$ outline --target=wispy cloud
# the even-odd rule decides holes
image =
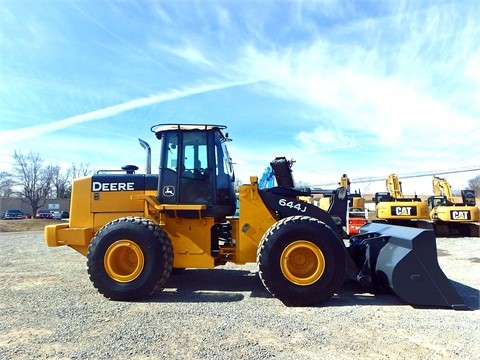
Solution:
[[[199,49],[194,46],[190,44],[186,44],[180,47],[160,46],[157,47],[162,51],[180,58],[193,64],[197,64],[206,65],[210,67],[214,65]]]
[[[228,83],[221,83],[208,85],[204,85],[194,88],[179,90],[173,90],[169,92],[135,100],[78,115],[61,120],[46,124],[42,124],[20,129],[13,130],[2,132],[2,144],[8,144],[27,139],[36,137],[67,128],[74,125],[92,121],[111,117],[130,110],[155,104],[179,99],[208,92],[239,86],[249,85],[259,81],[258,79],[253,81],[248,81]]]
[[[407,28],[407,32],[390,42],[387,37],[373,47],[364,47],[359,43],[335,44],[326,39],[321,39],[297,49],[285,49],[280,52],[266,52],[250,45],[245,52],[245,68],[254,73],[266,76],[270,82],[272,95],[300,102],[322,109],[328,109],[336,114],[335,128],[345,131],[361,128],[385,144],[395,144],[407,138],[415,141],[428,135],[434,130],[443,141],[452,134],[451,123],[472,127],[478,122],[475,101],[478,96],[479,86],[469,96],[471,100],[470,113],[465,108],[458,112],[445,104],[446,96],[455,96],[451,91],[462,90],[451,86],[458,82],[456,76],[471,72],[473,60],[451,63],[453,57],[458,60],[457,47],[465,50],[470,57],[476,40],[463,37],[459,44],[452,47],[446,45],[455,38],[452,24],[444,27],[444,12],[441,18],[434,10],[416,13],[417,23],[412,24],[412,19],[398,15],[398,28]],[[380,18],[374,22],[349,24],[348,34],[362,33],[366,37],[366,28],[373,37],[388,26],[389,18]],[[462,33],[471,33],[471,27],[455,23]],[[443,78],[444,84],[437,83],[439,76]],[[422,22],[428,27],[420,31]],[[441,70],[449,68],[450,74]],[[432,25],[428,22],[430,18],[434,20]]]
[[[346,172],[353,177],[469,165],[480,157],[480,76],[480,32],[477,3],[469,1],[339,1],[251,2],[247,5],[233,1],[205,1],[156,2],[34,3],[27,10],[13,2],[6,2],[7,23],[2,44],[6,44],[3,60],[5,81],[0,84],[0,93],[6,100],[1,106],[0,126],[10,129],[0,134],[3,142],[30,149],[32,141],[20,141],[35,136],[35,145],[61,144],[67,139],[75,145],[75,137],[92,132],[96,141],[111,149],[134,141],[140,127],[161,117],[172,121],[210,121],[218,118],[229,127],[234,139],[230,147],[239,174],[245,179],[265,168],[273,156],[299,157],[294,171],[301,176],[298,180],[316,182],[327,176]],[[90,148],[78,154],[72,148],[69,156],[95,157],[93,139]],[[71,131],[60,131],[71,126],[107,118],[93,126],[78,127]],[[251,87],[225,90],[235,85],[253,83]],[[34,49],[27,47],[38,28]],[[42,119],[64,119],[42,125]],[[123,129],[110,132],[121,121]],[[179,102],[154,106],[174,99]],[[218,93],[193,96],[221,89]]]

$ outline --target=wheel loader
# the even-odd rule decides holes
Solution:
[[[335,295],[344,281],[356,280],[368,291],[390,290],[412,306],[442,307],[457,309],[468,308],[438,265],[434,233],[428,230],[372,223],[363,227],[359,234],[347,240],[342,239],[347,209],[347,191],[342,187],[330,191],[330,208],[326,211],[298,199],[311,193],[307,189],[294,188],[291,167],[281,159],[272,163],[278,186],[266,189],[258,189],[258,176],[251,176],[248,184],[241,185],[238,192],[239,212],[235,217],[237,195],[234,189],[234,172],[226,144],[230,140],[223,125],[191,124],[159,124],[150,128],[160,143],[160,159],[158,174],[139,174],[135,165],[124,166],[122,171],[100,171],[91,176],[77,179],[73,182],[69,223],[45,226],[46,244],[51,247],[66,245],[86,256],[89,277],[95,288],[108,299],[119,301],[132,301],[144,299],[162,288],[174,269],[197,268],[214,268],[230,262],[236,264],[257,263],[259,279],[271,294],[288,306],[309,306],[317,304]],[[142,146],[151,150],[145,141]]]

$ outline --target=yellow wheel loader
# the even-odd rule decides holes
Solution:
[[[52,247],[66,245],[86,256],[89,276],[95,288],[108,299],[124,301],[140,300],[161,289],[174,269],[197,268],[213,268],[230,262],[235,264],[256,263],[260,280],[271,294],[289,306],[305,306],[317,304],[331,297],[347,279],[355,280],[370,290],[389,289],[411,305],[462,309],[467,307],[437,264],[435,237],[432,231],[379,224],[367,224],[360,234],[347,241],[342,239],[347,209],[347,191],[341,187],[331,191],[330,208],[326,211],[298,199],[310,195],[309,189],[293,188],[291,169],[287,161],[274,161],[273,168],[278,186],[266,189],[258,189],[258,177],[251,176],[249,184],[241,185],[238,192],[239,212],[235,217],[236,199],[232,161],[225,146],[229,139],[221,125],[161,124],[150,128],[160,142],[160,161],[158,174],[138,174],[135,166],[125,166],[121,172],[102,171],[92,176],[76,179],[73,183],[69,224],[49,225],[45,229],[46,244]],[[143,142],[142,146],[150,151],[149,145]]]

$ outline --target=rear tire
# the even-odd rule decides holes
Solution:
[[[266,232],[261,241],[257,253],[257,263],[260,278],[267,290],[275,297],[279,299],[285,304],[291,306],[306,306],[316,304],[331,297],[343,282],[346,269],[346,253],[342,241],[335,231],[322,222],[314,218],[303,216],[291,216],[283,219],[276,223]]]
[[[150,220],[139,217],[127,217],[117,219],[103,226],[97,233],[90,244],[87,255],[87,264],[89,276],[95,288],[107,298],[114,300],[140,300],[151,295],[160,288],[167,280],[172,269],[173,261],[173,250],[171,242],[165,231],[157,224]]]

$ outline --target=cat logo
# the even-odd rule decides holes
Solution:
[[[457,211],[451,211],[451,218],[454,220],[471,220],[470,211],[461,211],[455,210]]]
[[[416,207],[406,206],[393,206],[391,210],[392,215],[399,216],[416,216],[417,214]]]
[[[171,197],[175,195],[175,188],[172,186],[164,186],[163,189],[163,195],[167,197]]]

